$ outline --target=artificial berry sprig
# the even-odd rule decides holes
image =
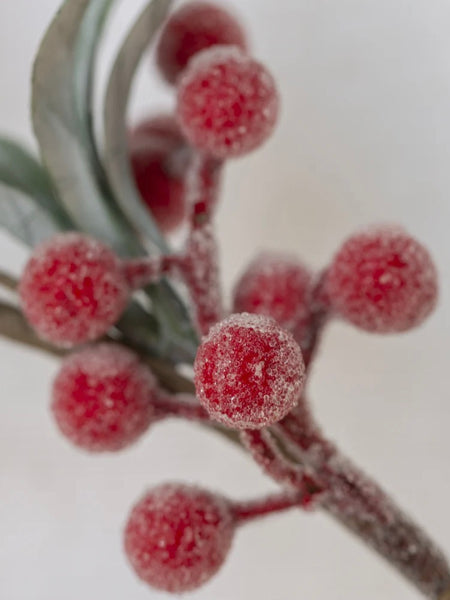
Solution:
[[[278,118],[280,101],[275,82],[266,68],[249,54],[246,33],[232,14],[206,2],[190,2],[172,14],[161,31],[156,58],[163,77],[176,88],[176,114],[151,117],[129,132],[127,144],[131,173],[143,203],[163,232],[170,233],[184,223],[187,231],[182,249],[172,253],[161,243],[159,255],[123,257],[111,245],[78,231],[59,233],[34,249],[18,287],[22,311],[36,333],[32,332],[16,307],[0,303],[0,327],[4,335],[65,357],[53,385],[51,409],[60,431],[75,445],[90,452],[119,451],[137,442],[154,424],[170,417],[182,418],[210,428],[239,444],[282,489],[278,494],[239,503],[194,486],[167,483],[147,492],[130,513],[124,532],[124,549],[137,575],[151,586],[173,593],[189,592],[208,582],[224,563],[237,527],[259,517],[290,508],[322,507],[394,565],[423,593],[434,600],[447,600],[450,594],[450,568],[441,550],[374,482],[364,474],[327,439],[314,420],[304,389],[326,325],[335,317],[372,333],[399,333],[420,325],[436,305],[438,290],[437,272],[428,251],[416,240],[399,227],[379,226],[351,236],[322,271],[315,275],[298,258],[266,251],[250,264],[235,286],[232,313],[228,316],[221,289],[214,219],[225,163],[258,148],[270,137]],[[139,337],[132,335],[118,322],[139,291],[165,279],[183,281],[188,293],[191,312],[201,339],[194,364],[194,383],[178,377],[175,364],[163,365],[165,387],[155,378],[157,363]],[[110,190],[97,147],[87,153],[94,158],[102,193]],[[159,14],[162,22],[167,0],[153,0],[144,16]],[[138,293],[133,314],[156,317]],[[129,224],[112,197],[107,199],[116,218],[121,215],[126,239],[129,243]],[[15,293],[15,280],[0,274],[0,283]],[[78,229],[68,216],[58,229]],[[88,342],[92,344],[68,355],[65,350]]]
[[[236,528],[252,520],[305,504],[304,493],[283,493],[254,501],[235,502],[197,487],[171,483],[160,486],[146,493],[132,510],[125,527],[124,538],[125,551],[132,566],[139,577],[154,588],[173,593],[182,593],[194,590],[207,582],[223,565],[232,544]]]

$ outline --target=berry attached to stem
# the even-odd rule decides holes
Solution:
[[[234,534],[235,524],[232,508],[229,502],[221,497],[196,487],[177,484],[166,484],[153,489],[144,496],[133,509],[126,525],[124,539],[125,550],[131,564],[139,577],[153,587],[173,593],[180,593],[194,590],[208,581],[217,572],[224,562],[230,548]]]
[[[228,426],[239,429],[259,429],[282,419],[297,403],[303,388],[305,369],[301,351],[291,334],[281,328],[272,318],[244,313],[232,316],[213,327],[199,348],[195,362],[195,385],[199,399],[212,418]]]
[[[194,147],[217,158],[223,159],[241,156],[259,147],[271,135],[277,120],[279,109],[279,97],[274,80],[265,67],[235,47],[217,46],[196,55],[179,81],[177,105],[177,115],[184,134]]]
[[[303,491],[285,492],[245,502],[231,502],[223,497],[197,487],[174,483],[168,483],[148,491],[132,510],[125,527],[124,538],[125,551],[132,566],[140,578],[154,588],[177,594],[197,589],[211,579],[224,563],[232,543],[236,527],[259,518],[295,507],[305,506],[305,495]]]
[[[247,44],[245,32],[234,16],[217,5],[206,2],[189,2],[171,15],[161,35],[157,49],[157,62],[162,74],[169,83],[174,84],[187,66],[191,58],[199,52],[212,46],[219,45],[234,45],[246,51]]]
[[[90,452],[115,451],[120,450],[135,442],[148,428],[154,419],[155,411],[152,401],[157,395],[157,386],[156,381],[149,369],[140,363],[139,358],[130,351],[116,344],[103,344],[93,346],[71,355],[65,360],[53,384],[52,410],[60,431],[74,444]]]

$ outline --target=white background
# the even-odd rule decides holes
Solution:
[[[283,100],[283,116],[271,143],[250,157],[230,165],[218,220],[226,286],[260,247],[282,248],[297,252],[317,267],[324,265],[342,239],[360,225],[376,221],[399,221],[428,245],[436,259],[442,279],[442,297],[438,311],[421,330],[399,337],[375,338],[338,323],[331,326],[313,376],[312,394],[317,412],[327,431],[350,455],[375,476],[416,516],[450,553],[449,402],[450,316],[450,82],[449,1],[441,0],[239,0],[239,9],[250,28],[256,55],[265,60],[278,79]],[[48,391],[58,363],[8,343],[0,342],[0,597],[6,600],[153,599],[164,597],[139,584],[122,557],[120,531],[129,507],[147,486],[168,479],[195,481],[238,498],[272,489],[272,485],[245,456],[210,435],[182,423],[159,426],[137,447],[117,456],[91,457],[76,452],[57,434],[48,413]],[[418,595],[391,570],[325,516],[290,513],[241,530],[225,568],[209,586],[191,596],[196,599],[235,600],[308,598],[316,600],[379,599],[413,600]],[[32,143],[28,113],[30,64],[37,44],[59,0],[0,2],[0,129]],[[145,64],[136,91],[133,110],[136,115],[162,105],[171,96]],[[106,63],[142,2],[126,0],[114,19],[104,54]],[[2,235],[0,239],[0,266],[19,268],[27,255]]]

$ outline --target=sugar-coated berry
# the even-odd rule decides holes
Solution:
[[[196,391],[200,401],[212,418],[231,427],[239,429],[258,429],[274,423],[282,419],[298,402],[304,383],[305,366],[300,348],[290,333],[280,327],[273,318],[244,313],[233,315],[213,327],[199,348],[194,366]]]
[[[158,225],[163,232],[168,233],[177,228],[183,221],[186,214],[186,187],[185,182],[190,159],[190,151],[175,119],[167,115],[162,115],[145,120],[134,129],[129,138],[130,163],[136,186],[145,204],[149,209]]]
[[[160,38],[157,49],[157,60],[160,71],[169,83],[174,84],[193,56],[204,49],[217,45],[233,45],[245,50],[247,46],[246,36],[244,30],[234,16],[219,6],[208,2],[189,2],[173,13],[165,26]]]
[[[81,234],[72,232],[57,235],[45,242],[36,249],[26,266],[19,287],[22,308],[28,320],[40,337],[62,347],[70,347],[100,338],[117,321],[125,308],[129,297],[129,289],[119,260],[110,248],[97,240]]]
[[[139,577],[153,587],[173,593],[180,593],[194,590],[208,581],[221,567],[229,551],[234,533],[234,518],[229,503],[222,497],[196,487],[177,484],[164,484],[148,492],[133,509],[126,525],[124,539],[125,550],[131,564]]]
[[[99,344],[70,355],[63,363],[53,385],[52,411],[60,431],[75,445],[91,452],[116,451],[128,446],[136,441],[150,426],[155,412],[152,404],[157,388],[156,380],[148,368],[141,364],[138,357],[132,352],[116,344]]]
[[[431,312],[436,304],[438,293],[438,282],[436,269],[428,251],[400,227],[384,226],[370,229],[355,235],[346,241],[334,258],[326,279],[326,288],[332,307],[345,319],[364,330],[381,333],[402,332],[419,325]]]
[[[282,327],[291,331],[299,327],[301,323],[307,319],[309,308],[309,297],[311,289],[312,275],[308,268],[294,256],[279,252],[263,252],[253,260],[238,281],[234,289],[234,302],[233,311],[237,313],[245,312],[259,314],[273,317]]]
[[[177,113],[183,132],[193,146],[218,158],[228,158],[240,156],[251,151],[261,145],[271,134],[277,120],[279,109],[279,98],[276,86],[273,78],[264,66],[235,47],[218,46],[204,51],[194,57],[179,81],[177,105]]]

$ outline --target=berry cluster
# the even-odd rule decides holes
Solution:
[[[36,249],[25,268],[19,288],[22,310],[37,334],[52,344],[67,349],[91,343],[66,357],[53,385],[52,413],[62,434],[75,445],[90,452],[118,451],[137,441],[151,425],[169,417],[181,417],[231,432],[265,471],[285,488],[279,495],[247,502],[234,502],[193,486],[166,484],[149,491],[132,510],[124,532],[124,549],[137,575],[153,587],[177,594],[192,590],[207,582],[221,567],[230,548],[236,527],[251,519],[295,506],[311,507],[327,494],[327,506],[342,519],[406,572],[404,517],[398,513],[398,529],[380,537],[378,528],[386,525],[385,513],[396,510],[356,472],[339,460],[335,447],[325,440],[310,415],[304,393],[309,368],[326,322],[338,317],[364,330],[376,333],[404,332],[420,324],[434,309],[438,292],[436,268],[426,249],[401,228],[382,225],[351,236],[339,249],[328,267],[316,275],[297,257],[268,251],[254,259],[234,286],[232,313],[223,308],[213,220],[224,162],[258,148],[270,137],[277,120],[280,102],[275,83],[267,69],[250,55],[244,30],[232,14],[207,2],[190,2],[170,16],[160,36],[156,57],[163,78],[176,88],[176,113],[148,118],[128,133],[130,162],[138,190],[161,230],[167,234],[184,222],[188,235],[182,250],[167,255],[124,259],[102,242],[77,232],[59,234]],[[144,357],[126,347],[120,337],[120,320],[135,292],[166,277],[182,282],[188,292],[193,320],[201,339],[194,365],[195,395],[170,393],[161,387]],[[429,547],[411,527],[407,541],[420,552]],[[356,501],[350,495],[360,482]],[[421,575],[428,586],[429,574]]]

